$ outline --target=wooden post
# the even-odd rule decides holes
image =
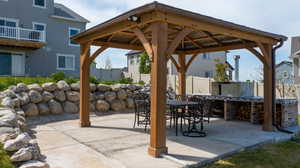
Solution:
[[[165,118],[166,104],[166,86],[167,82],[166,78],[167,72],[167,56],[166,52],[168,44],[168,27],[167,23],[161,22],[154,22],[152,26],[152,46],[153,56],[151,66],[151,78],[152,76],[151,83],[151,126],[150,141],[150,145],[148,149],[148,153],[152,156],[157,157],[163,153],[167,153],[166,140],[166,122]]]
[[[90,109],[89,98],[90,88],[89,84],[90,72],[90,67],[88,63],[89,62],[88,59],[90,55],[90,45],[88,44],[81,44],[81,48],[80,63],[80,126],[83,127],[87,127],[91,125],[90,123],[89,116],[89,107]]]
[[[275,63],[274,62],[272,55],[272,45],[264,45],[260,47],[264,54],[264,56],[266,60],[266,64],[264,64],[264,117],[263,130],[268,131],[272,131],[274,130],[272,122],[273,118],[273,113],[275,110],[274,105],[275,107],[275,99],[276,101],[275,94],[275,81],[272,79],[276,76],[273,75],[275,75],[273,71],[274,66],[271,65]]]
[[[186,77],[185,56],[186,55],[182,54],[178,56],[179,58],[179,62],[180,66],[178,75],[179,83],[179,95],[184,96],[186,95]]]

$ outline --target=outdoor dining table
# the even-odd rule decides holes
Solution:
[[[182,109],[181,112],[182,113],[188,113],[189,116],[192,121],[192,127],[189,126],[187,131],[184,131],[182,132],[183,136],[196,137],[205,137],[206,135],[205,131],[204,133],[203,123],[203,119],[204,115],[203,110],[200,110],[200,125],[201,123],[200,131],[197,127],[197,125],[196,116],[199,115],[199,111],[193,110],[185,110],[199,105],[199,103],[198,102],[190,101],[171,100],[168,100],[166,104],[170,107],[171,112],[175,115],[175,120],[176,137],[178,134],[178,121],[179,113],[180,113],[178,109]]]

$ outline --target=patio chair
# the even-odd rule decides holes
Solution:
[[[150,102],[149,95],[143,93],[139,93],[134,97],[135,109],[135,115],[133,128],[135,128],[137,124],[137,126],[143,125],[144,126],[144,130],[147,131],[147,129],[150,124]]]

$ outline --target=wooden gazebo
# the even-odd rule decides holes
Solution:
[[[246,49],[255,55],[264,64],[264,117],[263,130],[268,131],[273,131],[272,119],[272,115],[275,109],[275,84],[274,79],[275,49],[280,47],[287,37],[261,31],[229,22],[202,15],[188,11],[176,8],[159,3],[153,2],[127,12],[94,27],[71,38],[81,45],[80,67],[80,123],[82,127],[86,127],[90,126],[89,113],[89,73],[91,62],[101,53],[108,48],[116,48],[134,50],[143,50],[147,52],[151,59],[151,134],[149,150],[148,151],[151,156],[157,157],[163,153],[167,153],[166,140],[166,123],[165,118],[166,102],[167,68],[166,64],[169,59],[173,62],[179,72],[180,94],[185,95],[185,74],[194,59],[201,53],[232,50],[239,49]],[[101,46],[92,55],[90,52],[90,46]],[[193,55],[188,61],[186,55]],[[173,57],[178,55],[178,60]]]

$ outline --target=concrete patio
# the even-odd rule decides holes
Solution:
[[[80,128],[77,115],[66,114],[58,116],[49,116],[29,119],[30,126],[40,145],[42,153],[52,168],[126,168],[166,168],[170,167],[175,168],[183,167],[191,165],[201,165],[208,162],[225,157],[239,151],[261,144],[290,139],[292,135],[279,132],[263,132],[260,125],[253,125],[247,122],[233,121],[225,121],[221,119],[215,119],[209,124],[205,123],[205,128],[209,135],[204,138],[195,138],[185,137],[181,135],[175,137],[175,130],[168,128],[167,139],[167,145],[169,150],[169,154],[157,159],[151,157],[147,154],[147,150],[149,141],[149,134],[144,132],[143,128],[132,129],[134,113],[117,113],[109,115],[92,115],[91,120],[93,124],[92,127],[84,128]],[[300,130],[297,126],[294,130]]]

